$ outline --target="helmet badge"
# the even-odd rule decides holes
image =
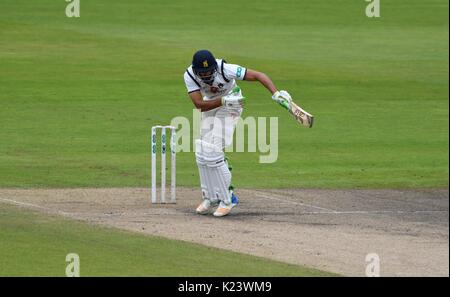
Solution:
[[[208,63],[206,59],[204,62],[203,60],[203,67],[206,68],[208,67]]]

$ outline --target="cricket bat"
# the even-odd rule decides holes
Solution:
[[[285,101],[278,103],[282,106],[289,111],[289,113],[293,116],[295,120],[305,127],[310,128],[313,126],[314,120],[314,116],[310,114],[297,105],[296,103],[291,100],[290,102]]]

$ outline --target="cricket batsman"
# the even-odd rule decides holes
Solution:
[[[230,213],[231,209],[238,204],[238,198],[234,192],[231,183],[232,175],[224,154],[224,148],[232,144],[235,127],[242,113],[244,98],[240,89],[237,85],[237,81],[258,81],[270,92],[272,99],[284,106],[289,106],[292,97],[285,91],[278,91],[274,84],[266,74],[234,64],[230,64],[222,59],[216,59],[209,50],[199,50],[193,56],[192,65],[184,72],[184,79],[188,94],[196,108],[202,112],[200,138],[195,141],[196,151],[196,162],[198,167],[203,200],[195,211],[199,214],[208,214],[213,207],[217,207],[213,215],[217,217],[225,216]]]

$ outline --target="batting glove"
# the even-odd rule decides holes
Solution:
[[[222,105],[227,107],[230,108],[241,108],[243,105],[245,97],[243,97],[240,91],[240,89],[239,87],[235,87],[231,93],[229,95],[222,97]]]
[[[289,105],[292,100],[291,96],[290,95],[287,91],[281,90],[282,91],[277,91],[273,94],[272,99],[282,106],[286,108],[287,109],[289,109]]]
[[[232,97],[233,98],[226,97],[222,97],[222,105],[231,108],[239,108],[243,106],[244,98],[240,98]]]

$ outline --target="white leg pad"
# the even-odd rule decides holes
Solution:
[[[231,174],[224,159],[224,154],[221,148],[212,144],[200,140],[196,140],[196,148],[197,156],[200,156],[206,165],[207,169],[204,175],[208,189],[208,194],[210,195],[210,199],[215,200],[217,199],[227,204],[231,204],[231,193],[229,189],[231,181]]]
[[[214,195],[212,195],[212,187],[211,182],[209,176],[209,170],[205,161],[202,156],[197,153],[196,154],[196,159],[199,172],[201,186],[202,194],[203,199],[207,199],[214,203],[215,199]]]
[[[231,182],[231,174],[226,163],[222,161],[218,167],[216,164],[208,164],[209,169],[212,176],[214,187],[214,193],[218,199],[222,201],[227,204],[231,204],[231,192],[229,189]]]

